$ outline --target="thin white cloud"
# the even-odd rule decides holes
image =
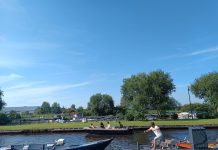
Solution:
[[[218,52],[218,46],[215,47],[206,49],[205,49],[192,52],[191,52],[184,54],[185,53],[181,54],[183,53],[178,54],[174,54],[165,56],[158,57],[155,59],[160,61],[173,59],[182,58],[186,57],[195,56],[206,54],[217,52]],[[213,57],[208,58],[211,59],[209,58],[213,59]],[[154,60],[153,58],[152,61]]]
[[[74,90],[72,89],[74,88],[83,87],[88,86],[94,82],[96,81],[91,81],[83,82],[72,84],[51,85],[47,85],[43,84],[47,82],[43,81],[30,81],[32,82],[24,81],[19,81],[12,85],[2,89],[4,92],[4,100],[7,104],[9,106],[26,106],[41,105],[42,102],[46,100],[50,102],[59,100],[63,101],[64,104],[67,95],[69,98],[74,96],[71,95]],[[11,75],[11,77],[15,77],[15,75]],[[67,94],[66,96],[66,92],[70,94],[69,95]]]
[[[73,88],[79,87],[86,86],[91,84],[91,82],[83,82],[81,83],[65,85],[57,85],[51,86],[33,87],[28,87],[14,88],[8,88],[8,90],[5,90],[5,99],[10,98],[8,99],[21,97],[27,99],[29,97],[30,99],[34,97],[40,97],[52,94],[56,94],[54,93],[66,90]]]
[[[194,56],[204,54],[215,52],[218,52],[218,47],[212,47],[214,48],[210,48],[206,49],[193,52],[187,54],[186,56]]]
[[[12,81],[22,78],[23,76],[17,74],[13,74],[12,72],[12,74],[0,76],[0,84],[1,84]]]
[[[17,84],[13,86],[11,86],[5,89],[8,91],[9,90],[20,89],[27,88],[31,88],[31,87],[45,83],[45,81],[36,81],[32,82],[24,82],[20,84]]]

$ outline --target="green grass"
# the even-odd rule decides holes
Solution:
[[[14,125],[0,126],[0,131],[5,130],[29,130],[46,129],[55,129],[74,128],[79,128],[88,127],[90,123],[90,122],[85,123],[79,122],[74,122],[70,123],[44,123],[38,124],[20,125]],[[179,120],[159,121],[155,121],[156,124],[160,126],[168,126],[187,125],[218,125],[218,119],[206,119],[202,120]],[[124,126],[148,126],[150,125],[150,121],[120,121],[122,122]],[[110,122],[111,126],[119,126],[117,121],[112,121]],[[99,126],[100,122],[92,122],[95,126]],[[102,122],[106,125],[106,121]]]

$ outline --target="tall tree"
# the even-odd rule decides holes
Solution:
[[[49,102],[44,101],[41,106],[41,113],[43,114],[47,114],[51,113],[51,108]]]
[[[209,103],[213,108],[215,112],[218,112],[218,72],[213,72],[203,75],[199,78],[195,79],[194,83],[191,86],[191,90],[193,94],[197,97],[201,99],[204,99],[204,101]]]
[[[76,110],[76,105],[74,104],[72,104],[70,108],[74,110]]]
[[[15,119],[21,119],[21,115],[15,111],[10,111],[9,115],[8,115],[10,119],[14,120]]]
[[[102,116],[105,115],[111,115],[113,113],[114,107],[114,102],[111,96],[110,95],[97,93],[98,94],[96,94],[92,96],[91,95],[90,101],[87,108],[91,114],[92,115]]]
[[[3,100],[3,98],[2,98],[4,95],[2,90],[0,90],[0,110],[2,110],[6,104]]]
[[[121,105],[125,107],[135,114],[138,114],[138,117],[143,117],[143,114],[145,114],[147,109],[151,109],[156,110],[159,115],[162,108],[163,108],[162,105],[168,101],[170,97],[169,97],[172,92],[175,91],[175,86],[172,79],[169,74],[162,71],[163,70],[158,70],[152,72],[148,74],[143,73],[136,75],[132,75],[130,78],[124,79],[123,84],[121,88],[121,92],[122,96],[121,101]]]
[[[166,102],[162,104],[161,109],[163,110],[167,110],[165,111],[170,110],[179,110],[181,107],[182,106],[181,103],[178,102],[175,98],[171,97],[169,99],[165,101]]]
[[[84,113],[84,108],[81,106],[79,106],[76,111],[79,113]]]
[[[60,104],[56,102],[54,102],[51,107],[51,112],[55,114],[60,114],[62,112],[61,109]]]

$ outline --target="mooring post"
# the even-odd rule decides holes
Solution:
[[[138,141],[137,142],[137,150],[140,150],[140,147]]]

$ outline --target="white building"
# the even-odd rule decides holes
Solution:
[[[196,119],[197,119],[197,115],[194,111],[194,113],[184,112],[180,112],[182,113],[178,113],[178,119],[193,119],[191,118]]]

